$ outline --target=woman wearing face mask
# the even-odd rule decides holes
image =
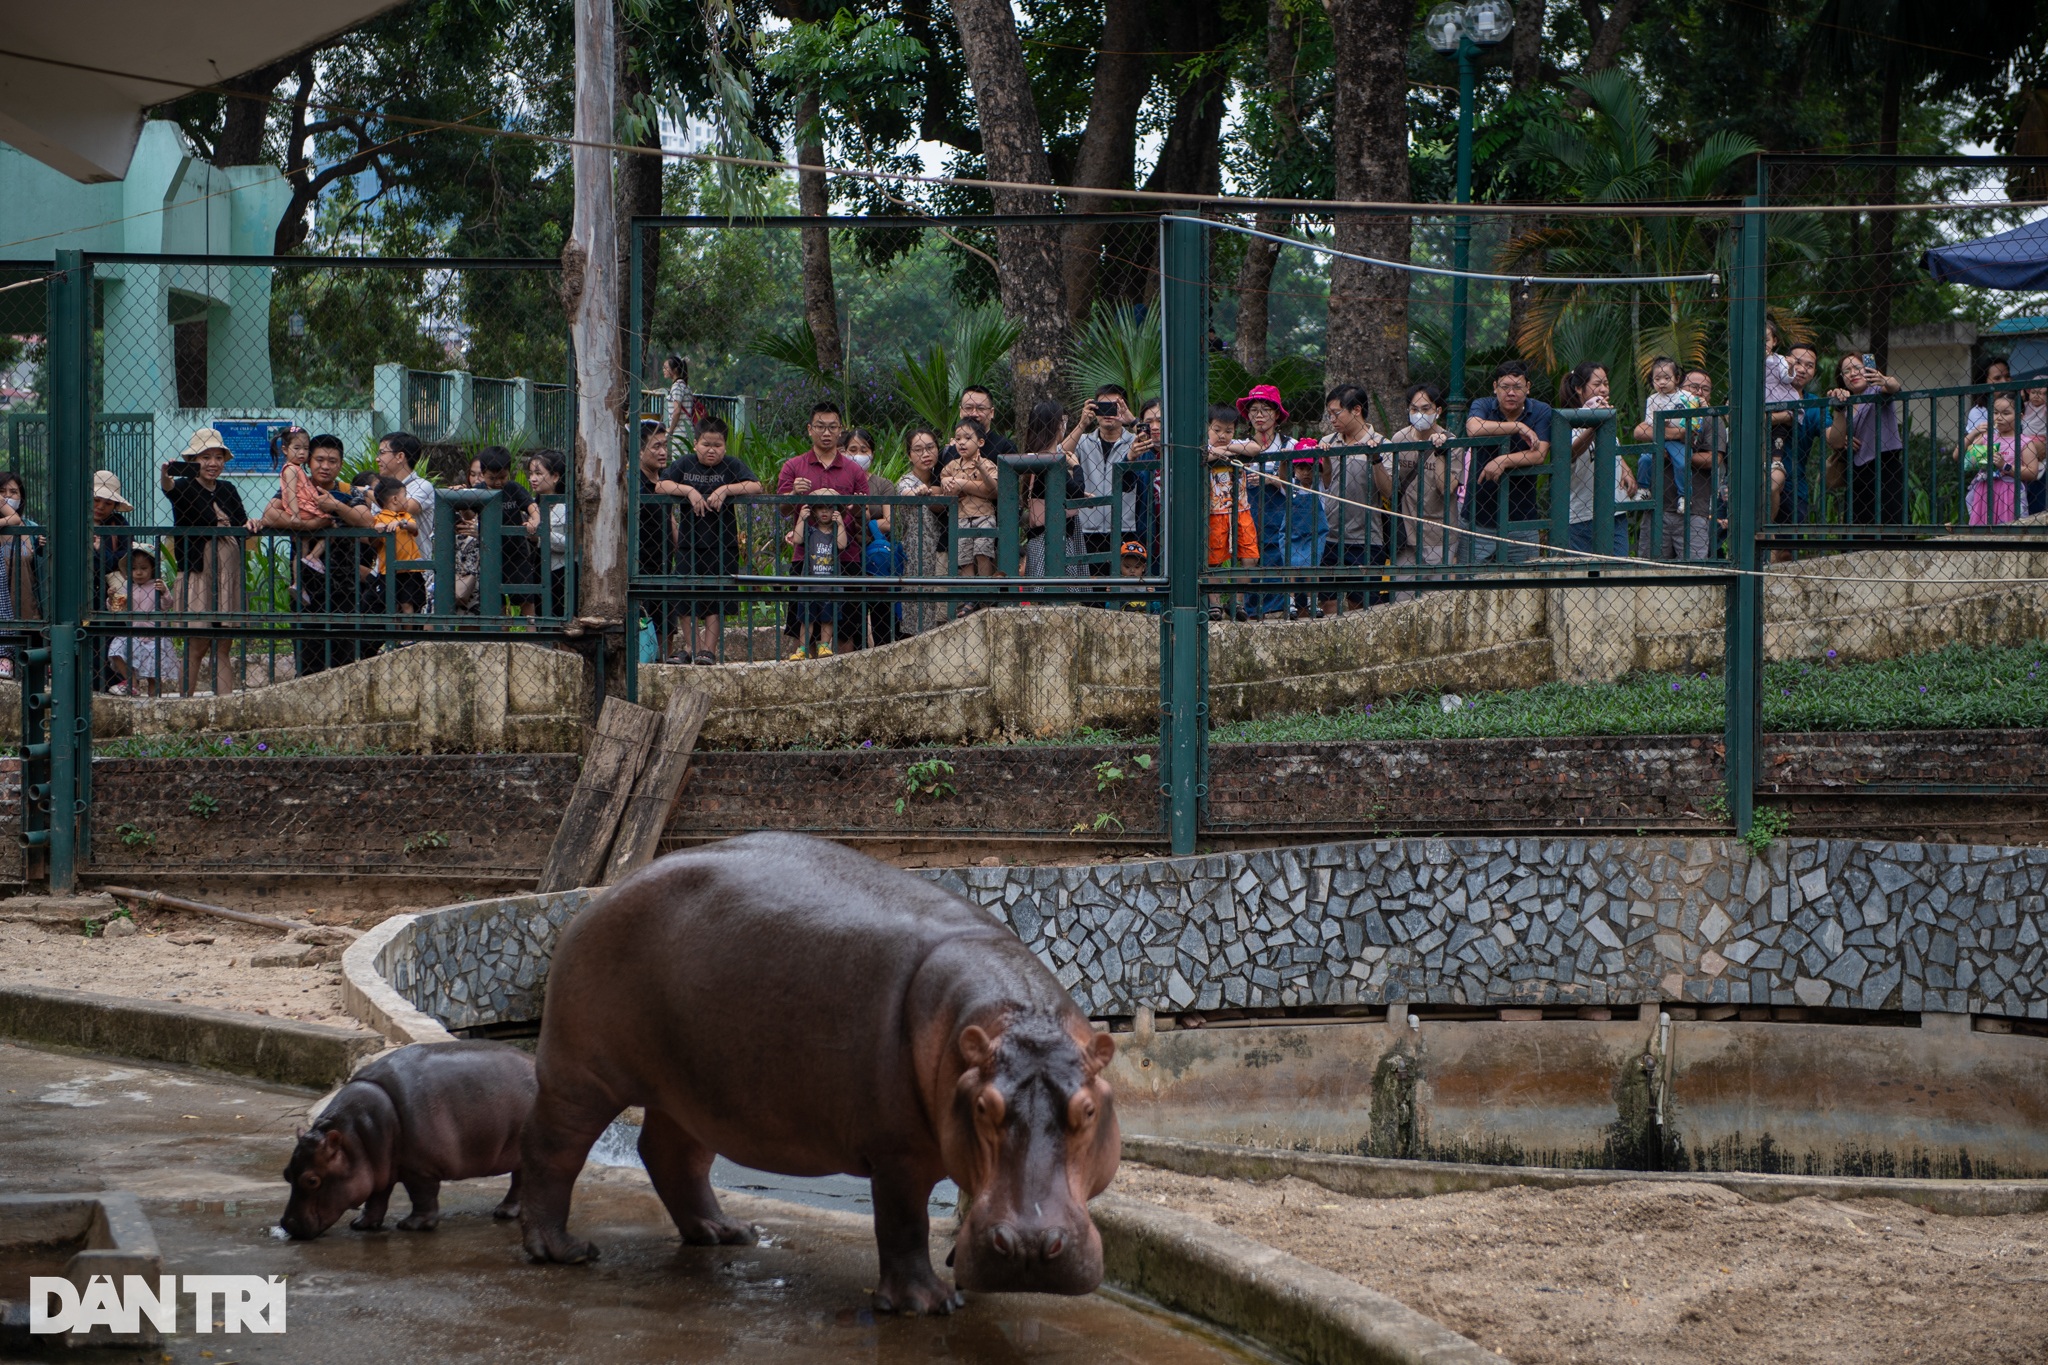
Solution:
[[[31,620],[40,616],[35,574],[35,539],[23,532],[35,525],[24,516],[25,486],[20,475],[12,470],[0,470],[0,620]],[[0,678],[15,677],[15,657],[13,644],[0,644]]]
[[[243,539],[261,530],[261,522],[248,516],[237,488],[221,478],[229,453],[217,429],[203,428],[194,433],[180,460],[197,466],[195,473],[173,476],[174,461],[161,466],[160,486],[171,504],[174,526],[216,529],[216,534],[179,536],[174,550],[179,570],[172,608],[180,614],[239,613],[244,610]],[[218,697],[229,695],[235,688],[230,639],[188,637],[182,691],[190,698],[204,672]],[[233,624],[225,619],[205,619],[198,624],[221,626]]]
[[[1408,422],[1390,438],[1393,444],[1428,443],[1433,450],[1392,452],[1385,456],[1403,518],[1393,562],[1399,565],[1437,565],[1456,561],[1460,540],[1449,528],[1455,521],[1457,479],[1452,475],[1453,456],[1443,452],[1450,435],[1443,426],[1444,395],[1433,383],[1415,383],[1406,390]],[[1396,600],[1405,600],[1416,595],[1410,590],[1394,594]]]

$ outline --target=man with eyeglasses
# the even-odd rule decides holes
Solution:
[[[807,430],[810,449],[784,463],[778,475],[777,493],[784,496],[809,494],[855,496],[870,496],[869,471],[840,453],[839,438],[844,425],[841,409],[830,399],[815,403]],[[835,503],[848,533],[839,568],[841,576],[855,576],[862,572],[866,524],[873,508]],[[858,647],[858,640],[848,640],[843,633],[850,630],[857,636],[862,613],[856,606],[840,611],[841,650]],[[788,503],[781,507],[784,519],[794,524],[798,506]]]
[[[1492,395],[1476,399],[1469,408],[1464,430],[1467,437],[1506,437],[1502,453],[1489,455],[1490,446],[1474,447],[1464,493],[1474,528],[1482,534],[1472,540],[1473,561],[1523,562],[1536,557],[1540,527],[1499,531],[1498,511],[1503,485],[1507,485],[1507,517],[1510,522],[1539,521],[1546,515],[1537,498],[1537,479],[1525,476],[1509,480],[1514,471],[1547,464],[1550,456],[1549,435],[1553,413],[1550,405],[1531,397],[1527,364],[1517,358],[1498,364],[1492,375]],[[1506,535],[1507,544],[1484,537]]]
[[[973,418],[989,433],[980,453],[992,459],[1016,453],[1016,447],[1010,438],[994,430],[995,407],[990,391],[981,385],[971,385],[962,390],[957,416],[962,419]],[[954,446],[949,443],[942,450],[934,470],[935,475],[958,457]]]

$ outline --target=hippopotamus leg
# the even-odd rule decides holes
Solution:
[[[387,1184],[371,1194],[363,1207],[363,1211],[349,1226],[355,1231],[381,1231],[393,1186]]]
[[[725,1215],[707,1178],[716,1154],[663,1113],[647,1110],[637,1149],[656,1192],[676,1224],[685,1245],[753,1245],[757,1238],[752,1228]]]
[[[930,1262],[928,1201],[938,1176],[892,1163],[874,1163],[871,1185],[880,1273],[873,1300],[877,1311],[919,1314],[948,1314],[964,1304],[964,1297],[939,1279]]]
[[[493,1218],[500,1220],[516,1219],[520,1213],[520,1174],[516,1166],[512,1171],[510,1185],[506,1194],[500,1204],[493,1208]]]
[[[440,1215],[438,1204],[439,1180],[430,1178],[402,1178],[411,1206],[410,1214],[396,1225],[400,1231],[432,1231],[437,1227]]]
[[[522,1135],[520,1171],[520,1217],[524,1250],[533,1261],[574,1264],[597,1259],[600,1251],[594,1244],[570,1237],[566,1225],[573,1187],[592,1146],[622,1107],[595,1093],[571,1098],[568,1086],[543,1087]]]

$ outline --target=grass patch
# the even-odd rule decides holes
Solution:
[[[93,743],[93,751],[96,758],[165,759],[280,757],[284,758],[382,756],[394,751],[372,747],[345,748],[290,738],[281,738],[258,733],[240,735],[172,734],[125,736]]]
[[[1338,740],[1718,733],[1725,729],[1724,682],[1719,674],[1632,674],[1612,684],[1551,683],[1520,691],[1473,694],[1447,712],[1440,692],[1410,694],[1339,713],[1291,715],[1222,725],[1211,733],[1212,743]],[[1923,730],[2036,727],[2048,714],[2048,641],[2019,646],[1981,648],[1959,645],[1901,659],[1867,663],[1842,663],[1828,657],[1772,663],[1764,668],[1762,708],[1766,732]]]

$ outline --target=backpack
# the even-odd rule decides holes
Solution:
[[[870,519],[868,523],[869,538],[863,555],[863,572],[870,577],[899,577],[906,571],[907,557],[901,545],[881,532],[878,520]]]

